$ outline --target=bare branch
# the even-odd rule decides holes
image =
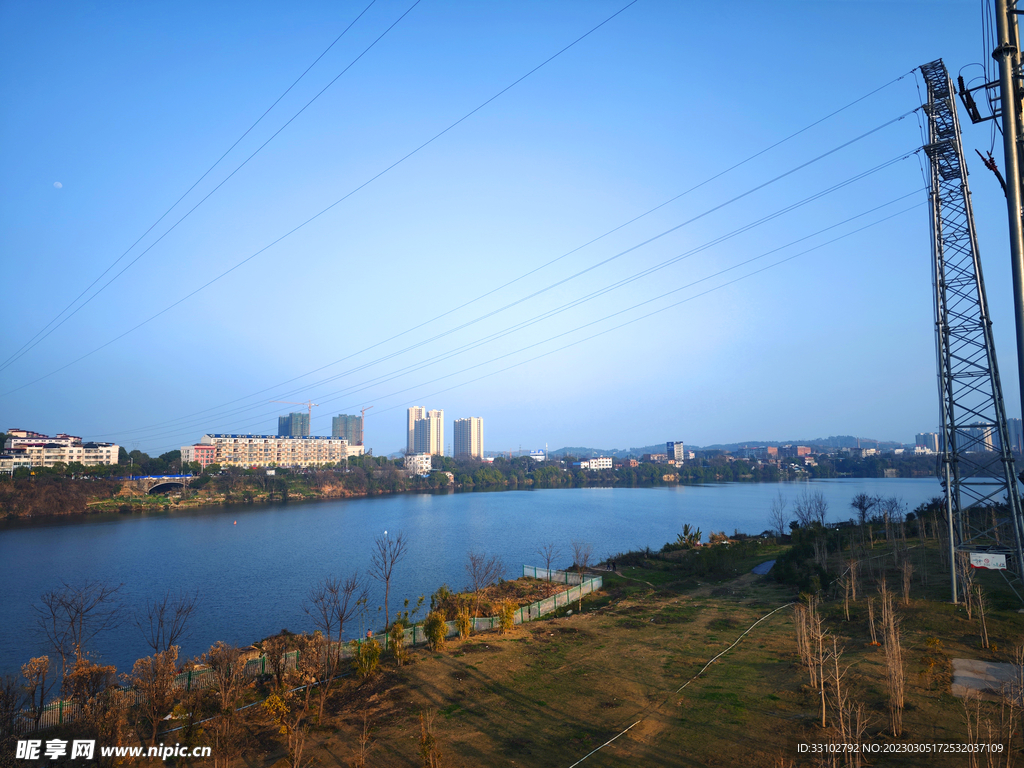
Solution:
[[[384,584],[385,590],[384,608],[385,612],[385,629],[390,625],[389,604],[390,583],[395,566],[405,556],[407,549],[407,543],[402,532],[390,537],[385,533],[376,537],[371,553],[371,565],[369,571],[370,577]]]
[[[61,658],[61,677],[66,673],[69,657],[79,657],[92,639],[102,632],[116,628],[121,622],[123,612],[117,596],[122,585],[112,586],[103,582],[93,581],[73,586],[62,580],[59,588],[43,594],[40,600],[41,604],[35,607],[38,617],[38,625],[54,650]]]
[[[787,503],[786,497],[780,491],[772,501],[768,517],[768,522],[771,530],[776,533],[778,537],[784,536],[789,520],[789,516],[786,511]]]
[[[570,543],[573,551],[574,566],[580,577],[580,588],[579,605],[578,610],[582,611],[582,585],[584,572],[590,567],[590,562],[593,556],[593,546],[588,542],[584,542],[575,540]]]
[[[134,621],[147,643],[154,653],[164,653],[174,646],[178,645],[178,640],[184,636],[187,624],[199,601],[198,590],[192,594],[182,591],[173,595],[169,589],[161,600],[146,600],[144,612],[135,614]]]
[[[475,594],[474,611],[474,616],[480,601],[480,592],[493,584],[501,577],[505,570],[505,566],[499,556],[494,555],[489,558],[483,553],[468,552],[465,566],[469,580],[467,589]]]
[[[561,550],[554,542],[543,545],[535,552],[542,557],[545,563],[545,568],[550,571],[553,563],[561,554]]]

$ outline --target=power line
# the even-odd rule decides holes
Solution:
[[[809,160],[743,192],[724,202],[710,208],[686,221],[659,234],[598,264],[588,268],[547,288],[536,293],[541,293],[600,266],[612,260],[632,251],[700,219],[789,176],[853,144],[866,138],[891,125],[901,121],[908,116],[916,113],[922,107],[916,107],[869,130]],[[345,198],[343,198],[322,211],[255,253],[230,268],[180,299],[112,339],[59,368],[19,387],[0,394],[0,397],[6,396],[39,382],[87,358],[159,317],[225,276],[257,256],[324,213]],[[489,316],[528,299],[538,294],[532,294],[527,297],[494,312],[489,313],[483,317]],[[515,82],[519,82],[530,74],[528,73]],[[485,104],[494,100],[495,96],[488,100]],[[542,64],[530,71],[535,72]],[[387,171],[380,172],[376,178]],[[512,85],[503,90],[507,91]],[[450,331],[441,335],[448,335]],[[550,61],[553,57],[546,61]]]
[[[31,344],[55,322],[56,322],[73,306],[115,266],[137,245],[175,208],[182,202],[186,196],[216,168],[224,159],[269,113],[305,76],[334,46],[370,8],[377,0],[372,0],[335,39],[331,43],[288,87],[259,117],[253,124],[241,134],[204,173],[152,224],[118,257],[74,299],[62,310],[20,348],[0,364],[0,372],[30,350],[36,344]],[[214,191],[220,187],[224,182],[222,181]],[[204,197],[200,204],[207,199]],[[183,219],[179,219],[175,226]],[[39,341],[44,340],[40,337]],[[100,291],[104,290],[101,287]],[[56,328],[51,329],[56,331]]]
[[[577,345],[604,335],[709,294],[756,275],[864,230],[921,207],[925,203],[919,203],[890,216],[814,247],[722,284],[639,317],[635,318],[558,348],[481,376],[417,398],[424,399],[470,384],[565,350]],[[404,407],[410,403],[403,403],[380,410],[384,412]],[[457,375],[470,369],[464,370],[451,375]],[[400,393],[392,393],[389,397]]]
[[[416,401],[427,399],[508,371],[594,339],[694,300],[771,269],[797,258],[921,207],[924,203],[918,203],[908,208],[836,238],[775,262],[767,266],[641,316],[546,352],[477,377],[396,405],[381,409],[380,413],[405,407]],[[441,377],[393,392],[375,399],[379,400],[403,394],[417,388],[443,380],[497,361],[567,334],[560,335],[484,362]],[[572,332],[633,309],[629,308],[575,329]],[[734,268],[732,267],[697,281],[694,284],[710,279]],[[679,288],[672,292],[684,289],[692,285]]]
[[[719,244],[824,195],[870,173],[866,172],[831,188],[815,194],[801,202],[787,207],[653,266],[605,286],[590,293],[528,319],[465,344],[360,383],[325,394],[332,401],[340,395],[348,395],[400,377],[472,350],[555,316],[579,305]],[[918,189],[911,192],[766,252],[738,266],[763,258],[830,231],[896,203],[922,191]],[[148,439],[173,434],[184,434],[189,424],[199,424],[209,419],[198,419],[188,424],[179,424],[171,431],[139,436],[138,439]],[[283,395],[295,394],[365,369],[364,365]],[[241,407],[214,417],[221,419],[235,417],[263,406],[263,402]],[[261,421],[274,412],[266,411],[257,418]],[[324,399],[325,395],[318,395],[317,399]],[[891,165],[891,161],[878,168]],[[140,428],[136,433],[150,428]]]
[[[731,166],[713,175],[669,199],[588,241],[468,301],[396,334],[337,360],[254,393],[189,415],[184,418],[208,412],[258,395],[318,372],[408,334],[475,303],[528,277],[638,221],[774,149],[898,82],[916,72],[916,68],[867,93]]]
[[[45,379],[79,362],[149,323],[221,279],[309,224],[399,165],[444,135],[562,54],[618,16],[639,0],[632,0],[626,5],[573,41],[444,129],[381,171],[311,217],[301,223],[262,248],[164,309],[88,353],[18,388],[2,393],[0,397],[6,396]],[[422,1],[417,0],[406,14]]]
[[[704,217],[711,211],[706,211],[685,222],[614,255],[591,267],[587,268],[518,300],[443,332],[334,375],[278,395],[282,397],[306,391],[313,387],[322,385],[388,360],[442,338],[504,311],[565,283],[617,258],[654,241],[666,234],[676,230],[688,223]],[[770,214],[687,252],[646,270],[634,277],[627,278],[611,287],[605,287],[603,293],[670,265],[681,259],[699,252],[778,217],[891,166],[909,157],[914,152],[908,152],[884,162],[870,169],[831,186],[797,202],[784,207]],[[254,395],[236,399],[228,403],[164,422],[140,428],[136,431],[172,425],[176,422],[182,422],[243,400],[250,399]],[[257,403],[246,406],[241,406],[220,416],[233,415],[261,407],[264,403]],[[742,199],[757,189],[771,183],[771,181],[736,196],[730,201],[712,209],[716,210],[732,202]],[[255,393],[257,396],[303,377],[294,378]],[[836,151],[831,150],[798,167],[804,167]],[[773,181],[790,175],[795,169],[791,170],[777,176]],[[106,434],[121,434],[120,431]],[[328,366],[324,366],[316,370],[322,370]],[[869,135],[876,129],[863,135]]]
[[[652,303],[730,272],[882,209],[923,191],[918,189],[845,220],[755,256],[669,291],[542,340],[457,371],[374,399],[384,399],[482,367],[574,333]],[[576,300],[553,310],[548,311],[516,326],[426,360],[358,384],[317,397],[324,404],[389,381],[502,337],[531,324],[547,319],[580,303]],[[918,204],[812,247],[736,279],[608,329],[479,378],[475,381],[568,348],[647,318],[819,249],[875,226],[917,208]],[[257,420],[246,422],[243,427],[266,419],[267,414],[261,414]],[[162,435],[183,434],[185,430],[175,430]],[[610,286],[593,293],[599,295],[611,290]],[[379,412],[393,410],[400,405],[383,409]],[[142,439],[151,439],[162,436],[158,434]]]

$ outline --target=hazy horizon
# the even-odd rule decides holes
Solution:
[[[739,442],[754,434],[858,434],[902,444],[938,427],[928,211],[924,186],[918,65],[943,56],[952,76],[981,77],[981,27],[977,7],[954,3],[799,4],[742,7],[656,2],[468,3],[383,2],[370,4],[110,6],[7,4],[3,8],[0,222],[8,310],[0,339],[0,427],[71,433],[159,455],[217,431],[276,434],[277,416],[306,408],[272,401],[313,401],[312,434],[330,434],[331,416],[367,407],[366,446],[381,455],[403,444],[407,406],[444,409],[446,437],[455,418],[483,416],[485,449],[578,445],[653,445],[673,438],[696,446]],[[990,123],[974,126],[960,114],[1008,416],[1020,415],[1004,201],[999,185],[974,152],[1001,151]]]

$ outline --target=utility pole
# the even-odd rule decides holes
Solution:
[[[997,46],[992,55],[998,64],[999,74],[1000,110],[1006,177],[1006,192],[1012,272],[1021,410],[1024,415],[1024,221],[1022,215],[1022,185],[1020,170],[1021,140],[1024,135],[1021,123],[1021,99],[1019,34],[1016,16],[1016,0],[995,0]]]

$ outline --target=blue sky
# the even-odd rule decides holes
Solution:
[[[937,426],[928,221],[919,155],[922,133],[913,114],[804,167],[793,169],[916,108],[924,96],[910,70],[941,56],[954,75],[980,76],[983,51],[979,5],[967,2],[802,2],[736,5],[641,0],[464,121],[317,219],[137,330],[70,365],[252,255],[393,164],[623,7],[623,2],[457,2],[377,0],[259,124],[97,286],[137,256],[280,128],[400,17],[397,24],[225,184],[80,311],[0,373],[0,426],[68,432],[157,453],[195,442],[207,431],[275,432],[280,400],[314,400],[313,432],[330,434],[330,416],[368,406],[367,445],[382,454],[402,448],[407,405],[443,408],[448,418],[483,416],[487,449],[573,445],[622,447],[680,439],[692,444],[848,434],[904,441]],[[0,239],[5,291],[0,360],[17,352],[135,242],[243,133],[369,4],[363,3],[0,4]],[[963,125],[980,240],[1009,415],[1019,415],[1004,198],[972,150],[991,148],[991,125]],[[603,239],[574,250],[887,83],[878,93]],[[889,161],[892,165],[709,248],[701,246]],[[545,314],[691,250],[690,256],[555,315]],[[726,286],[721,285],[894,213],[896,217]],[[571,251],[575,252],[468,306],[458,307]]]

